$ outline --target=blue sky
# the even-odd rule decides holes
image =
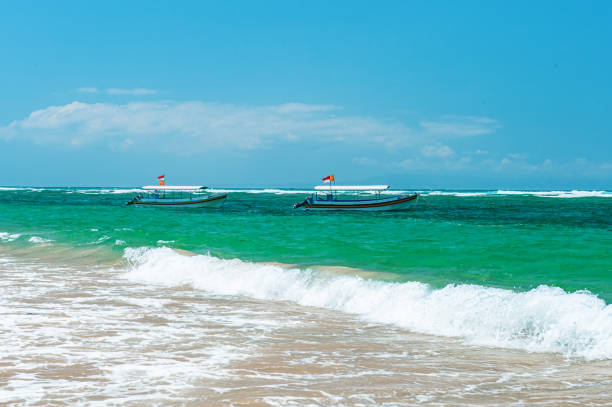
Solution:
[[[339,183],[381,182],[404,188],[612,188],[612,27],[612,2],[451,2],[355,2],[282,1],[276,2],[25,2],[4,3],[0,15],[0,185],[143,185],[165,172],[168,183],[226,186],[310,186],[332,172]]]

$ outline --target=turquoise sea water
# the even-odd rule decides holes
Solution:
[[[306,197],[308,190],[230,190],[221,209],[178,210],[124,205],[139,188],[10,188],[0,188],[0,350],[4,369],[0,369],[0,405],[268,405],[272,406],[457,405],[604,405],[612,393],[612,191],[425,191],[412,210],[397,212],[310,212],[291,208]]]
[[[94,261],[121,260],[127,247],[154,247],[165,246],[214,256],[223,259],[238,258],[245,261],[295,264],[303,268],[311,266],[342,266],[378,272],[374,278],[389,281],[415,281],[427,283],[434,287],[464,283],[526,291],[542,285],[562,288],[567,291],[588,290],[608,303],[612,302],[612,192],[425,191],[414,210],[402,212],[357,213],[337,212],[316,213],[292,209],[293,203],[303,200],[306,191],[276,190],[233,190],[222,209],[182,210],[165,210],[124,206],[137,190],[114,188],[47,189],[41,188],[5,188],[0,191],[0,244],[4,250],[26,253],[30,250],[54,251],[69,250],[75,258],[82,251]]]

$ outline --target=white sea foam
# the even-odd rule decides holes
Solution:
[[[502,190],[498,190],[496,195],[529,195],[541,197],[558,198],[572,198],[595,197],[608,198],[612,197],[612,192],[608,191],[601,191],[591,190],[593,191],[579,190],[565,191],[561,190],[555,191],[524,191]]]
[[[12,242],[18,239],[21,235],[22,234],[14,234],[6,232],[0,232],[0,241]]]
[[[0,191],[30,191],[37,192],[45,190],[40,188],[26,187],[0,187]]]
[[[364,279],[356,276],[331,274],[309,270],[287,269],[273,265],[221,259],[208,255],[184,256],[168,248],[127,248],[124,253],[131,269],[124,276],[131,281],[177,286],[186,284],[219,295],[240,295],[258,299],[292,301],[301,305],[327,308],[354,314],[373,322],[388,323],[422,333],[462,338],[467,343],[529,350],[539,352],[553,352],[590,359],[612,359],[612,306],[588,292],[568,293],[557,287],[541,286],[525,293],[474,285],[449,285],[438,290],[420,282],[394,283]]]
[[[95,189],[91,189],[81,189],[69,192],[75,193],[90,194],[96,195],[105,194],[120,194],[137,193],[141,193],[146,191],[140,188],[111,188]]]
[[[118,405],[201,405],[228,405],[265,403],[278,406],[343,405],[454,405],[503,404],[510,400],[522,405],[605,404],[611,397],[612,383],[609,379],[609,361],[566,360],[554,354],[532,354],[502,349],[464,346],[456,340],[411,334],[392,325],[360,322],[358,316],[334,311],[328,296],[336,292],[338,308],[372,287],[357,282],[342,290],[336,286],[320,294],[327,297],[328,308],[302,307],[289,301],[255,300],[243,296],[229,297],[181,285],[170,289],[153,284],[131,283],[120,277],[127,271],[105,266],[58,266],[34,259],[0,259],[3,283],[0,287],[0,311],[5,329],[0,329],[0,352],[3,356],[3,384],[0,388],[0,404],[27,406],[55,404],[99,406]],[[314,286],[324,287],[340,275],[291,270],[297,277],[276,285],[271,280],[281,269],[236,261],[226,268],[239,270],[225,284],[233,284],[235,277],[252,278],[250,291],[264,280],[264,298],[288,298],[281,290],[304,289],[304,296],[317,296]],[[205,287],[207,278],[222,269],[211,270],[201,259],[193,263],[177,263],[175,257],[169,258],[166,285],[176,285],[175,271],[183,265],[192,268],[184,276]],[[133,272],[145,272],[152,255],[165,257],[161,248],[156,255],[144,251],[133,259]],[[370,312],[379,305],[383,312],[391,306],[378,299],[369,306]],[[551,396],[542,401],[542,388],[550,389]],[[148,272],[163,273],[156,264]],[[360,281],[345,274],[347,281]],[[263,269],[266,279],[258,277]],[[402,306],[401,295],[395,301]],[[384,383],[383,393],[377,384]]]
[[[42,238],[37,236],[33,236],[28,239],[28,242],[36,244],[38,244],[51,242],[54,240]]]
[[[103,235],[95,241],[93,242],[89,242],[89,244],[98,244],[102,243],[111,238],[111,237],[107,235]]]
[[[441,196],[452,196],[463,197],[484,196],[489,195],[489,193],[485,192],[466,192],[444,191],[429,191],[424,194],[430,196],[432,196],[440,195]]]

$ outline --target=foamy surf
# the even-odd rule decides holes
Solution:
[[[4,357],[0,377],[0,405],[197,405],[339,406],[472,405],[604,405],[612,398],[611,360],[585,362],[551,353],[529,353],[519,350],[464,345],[458,339],[423,335],[389,324],[363,322],[363,314],[339,312],[335,309],[352,301],[359,303],[359,279],[346,274],[285,269],[281,267],[193,256],[196,263],[183,262],[179,255],[167,249],[135,249],[129,273],[144,273],[144,282],[157,273],[166,286],[125,280],[126,269],[83,263],[62,264],[0,252],[0,318],[0,352]],[[302,286],[305,297],[313,297],[313,287],[335,281],[341,275],[354,285],[331,288],[322,296],[343,293],[335,308],[303,306],[294,301],[272,301],[266,298],[287,298],[283,293]],[[220,284],[242,277],[244,286],[239,295],[221,295],[214,290],[192,289],[221,271],[235,271],[231,280],[217,275]],[[366,313],[376,306],[390,306],[379,298],[362,300]],[[248,297],[263,280],[263,300]],[[275,285],[269,279],[287,275],[286,281]],[[393,296],[392,285],[379,282]],[[165,258],[165,262],[156,262],[155,256]],[[399,294],[392,300],[401,305]],[[88,254],[80,250],[79,259]]]
[[[567,191],[563,190],[551,191],[532,191],[498,190],[496,195],[528,195],[540,197],[553,198],[586,198],[591,197],[608,198],[612,197],[612,192],[608,191],[594,190],[589,191],[587,190],[575,190]]]
[[[69,192],[73,193],[88,194],[94,195],[107,194],[127,194],[142,193],[146,191],[141,188],[115,188],[117,189],[110,188],[105,189],[82,189],[71,191]]]
[[[444,196],[469,197],[483,196],[490,195],[490,193],[486,192],[467,192],[445,191],[428,191],[425,195],[432,196],[437,196],[435,195]]]
[[[41,237],[35,236],[33,236],[28,239],[28,242],[35,244],[39,244],[48,243],[54,241],[51,239],[46,239]]]
[[[276,265],[245,262],[237,259],[227,260],[208,255],[186,256],[168,248],[127,248],[124,255],[129,265],[125,278],[133,282],[161,284],[168,286],[181,286],[186,285],[218,295],[231,296],[244,296],[260,300],[290,301],[303,306],[319,307],[353,314],[372,322],[390,324],[419,333],[461,338],[467,344],[519,349],[535,352],[551,352],[588,359],[612,359],[612,307],[591,293],[584,291],[569,293],[559,288],[544,286],[525,292],[519,292],[475,285],[449,285],[438,290],[419,282],[394,283],[365,279],[358,276],[338,275],[317,271],[293,268],[287,269]]]
[[[12,242],[20,238],[22,234],[16,233],[0,232],[0,241],[8,242]]]

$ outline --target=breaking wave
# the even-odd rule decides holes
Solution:
[[[612,197],[612,192],[608,191],[589,191],[583,190],[561,191],[522,191],[502,190],[498,190],[497,193],[499,195],[529,195],[541,197],[560,198],[573,198],[596,197],[608,198]]]
[[[426,193],[429,196],[433,196],[437,195],[448,196],[466,197],[483,196],[490,195],[489,193],[485,192],[458,192],[438,191],[430,191]]]
[[[146,191],[141,188],[133,188],[129,189],[123,188],[116,188],[114,189],[82,189],[69,191],[69,193],[77,193],[91,195],[117,194],[122,194],[141,193]]]
[[[124,277],[134,282],[161,284],[168,286],[190,285],[195,288],[219,295],[238,295],[264,300],[292,301],[301,305],[327,308],[357,315],[368,321],[391,324],[417,332],[442,336],[457,337],[470,344],[520,349],[537,352],[552,352],[589,359],[612,359],[612,306],[587,291],[569,293],[557,287],[542,286],[526,292],[516,292],[509,290],[467,284],[451,285],[438,289],[419,282],[396,283],[366,279],[359,276],[283,267],[275,265],[246,262],[237,259],[227,260],[207,255],[185,255],[168,248],[127,248],[124,255],[130,268]]]

